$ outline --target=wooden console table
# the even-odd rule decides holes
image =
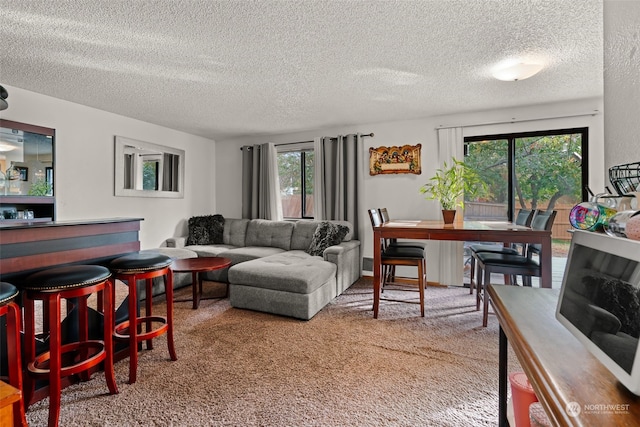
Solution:
[[[499,355],[499,426],[507,426],[506,412],[507,404],[507,338],[510,343],[539,400],[545,409],[553,426],[640,426],[640,397],[634,395],[624,388],[615,378],[555,317],[555,312],[559,293],[557,289],[530,288],[516,286],[490,285],[487,290],[500,324]]]

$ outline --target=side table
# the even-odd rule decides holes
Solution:
[[[177,259],[173,261],[171,268],[173,272],[192,272],[192,279],[193,309],[198,309],[200,301],[203,290],[202,280],[198,273],[212,271],[229,267],[231,264],[231,259],[220,257],[199,257],[195,258]],[[228,294],[228,284],[225,296],[225,298]]]

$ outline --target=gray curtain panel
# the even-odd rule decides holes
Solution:
[[[132,154],[124,154],[124,189],[133,189],[134,187],[133,179],[134,173],[134,159]]]
[[[354,239],[359,239],[363,234],[364,224],[360,215],[364,205],[363,201],[364,193],[364,152],[361,134],[351,134],[344,136],[340,135],[336,138],[325,137],[315,141],[316,181],[319,185],[315,185],[314,192],[316,193],[314,210],[315,218],[322,220],[345,220],[353,223],[354,233]]]
[[[174,154],[164,153],[163,156],[163,168],[162,187],[162,191],[178,191],[178,176],[179,156]]]
[[[261,219],[282,220],[282,210],[279,195],[279,188],[275,148],[272,144],[266,143],[242,147],[242,217],[249,219]]]

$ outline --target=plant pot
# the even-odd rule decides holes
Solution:
[[[443,219],[445,224],[451,224],[455,221],[456,210],[442,210]]]

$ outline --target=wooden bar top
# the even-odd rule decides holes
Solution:
[[[0,230],[22,229],[29,228],[39,228],[58,227],[69,226],[84,225],[105,224],[127,222],[138,221],[142,221],[142,218],[123,218],[109,218],[101,219],[79,220],[56,221],[36,222],[29,222],[29,220],[24,220],[20,222],[6,222],[0,221]],[[1,239],[0,243],[2,243]]]
[[[616,379],[554,316],[559,295],[558,289],[529,288],[516,286],[489,285],[488,292],[498,320],[521,365],[554,426],[640,426],[640,398],[629,392]],[[579,414],[567,409],[571,403],[573,409],[579,407]]]

